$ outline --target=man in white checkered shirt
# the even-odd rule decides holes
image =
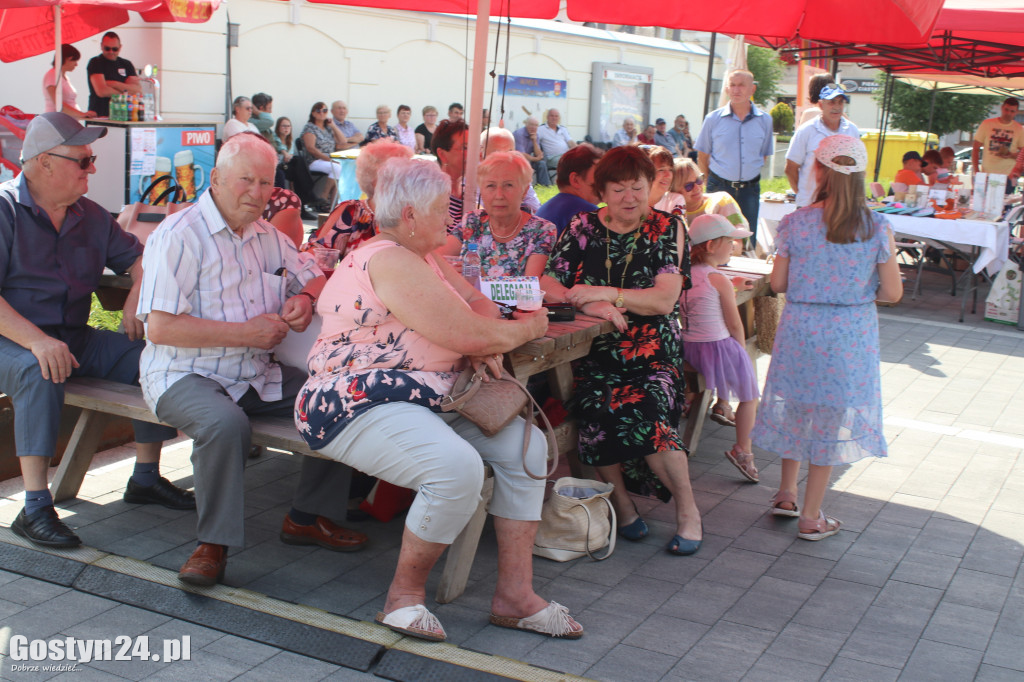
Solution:
[[[276,153],[259,135],[242,133],[225,142],[210,178],[210,187],[193,206],[166,219],[149,238],[143,257],[143,279],[137,316],[146,323],[147,344],[140,361],[140,381],[146,401],[161,420],[180,429],[194,440],[192,457],[198,516],[198,547],[178,574],[182,581],[198,585],[211,585],[223,578],[228,545],[244,545],[243,473],[252,435],[247,415],[291,416],[295,396],[307,376],[304,372],[277,364],[270,354],[289,331],[301,332],[309,325],[325,278],[307,255],[300,255],[292,242],[260,217],[273,186]],[[291,544],[316,544],[339,552],[363,548],[367,536],[338,526],[329,519],[345,517],[351,469],[335,462],[304,457],[292,508],[285,519],[280,539]]]

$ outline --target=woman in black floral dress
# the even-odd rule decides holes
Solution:
[[[585,314],[612,320],[618,331],[595,338],[591,353],[577,365],[575,393],[579,418],[579,454],[581,462],[595,466],[603,479],[616,484],[612,499],[620,522],[619,534],[635,541],[647,536],[648,530],[627,491],[677,500],[677,529],[666,549],[675,554],[692,554],[698,550],[703,536],[701,522],[690,484],[686,456],[677,430],[683,406],[682,347],[677,304],[684,281],[680,271],[678,219],[649,207],[648,200],[656,169],[645,153],[635,147],[625,146],[611,149],[596,165],[594,187],[606,207],[574,217],[549,259],[543,287],[550,301],[568,301]]]

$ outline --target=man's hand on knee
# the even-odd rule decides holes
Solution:
[[[47,336],[43,339],[31,343],[29,349],[38,360],[43,378],[58,383],[63,383],[70,375],[73,369],[79,367],[79,363],[64,342]]]

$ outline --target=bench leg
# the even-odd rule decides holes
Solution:
[[[51,485],[51,493],[55,502],[59,502],[76,497],[80,489],[102,435],[103,430],[109,420],[107,415],[89,410],[83,410],[75,426]]]
[[[689,414],[685,422],[685,428],[681,438],[688,448],[691,456],[696,453],[699,443],[712,396],[711,391],[706,390],[702,376],[696,373],[686,372],[686,385],[696,387],[697,399],[691,404]]]
[[[481,500],[477,509],[463,530],[448,549],[446,561],[435,598],[438,603],[450,603],[464,592],[486,518],[487,508],[493,493],[494,478],[489,476],[485,479],[481,492]]]

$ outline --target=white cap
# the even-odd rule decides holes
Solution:
[[[697,217],[690,224],[688,235],[692,246],[721,237],[728,237],[732,239],[742,239],[752,236],[752,232],[745,229],[737,228],[724,216],[717,214],[705,214]]]
[[[819,163],[840,173],[849,175],[855,172],[866,171],[868,158],[866,148],[860,139],[845,135],[832,135],[822,140],[815,151],[815,157]],[[836,162],[841,157],[852,159],[853,165]]]

